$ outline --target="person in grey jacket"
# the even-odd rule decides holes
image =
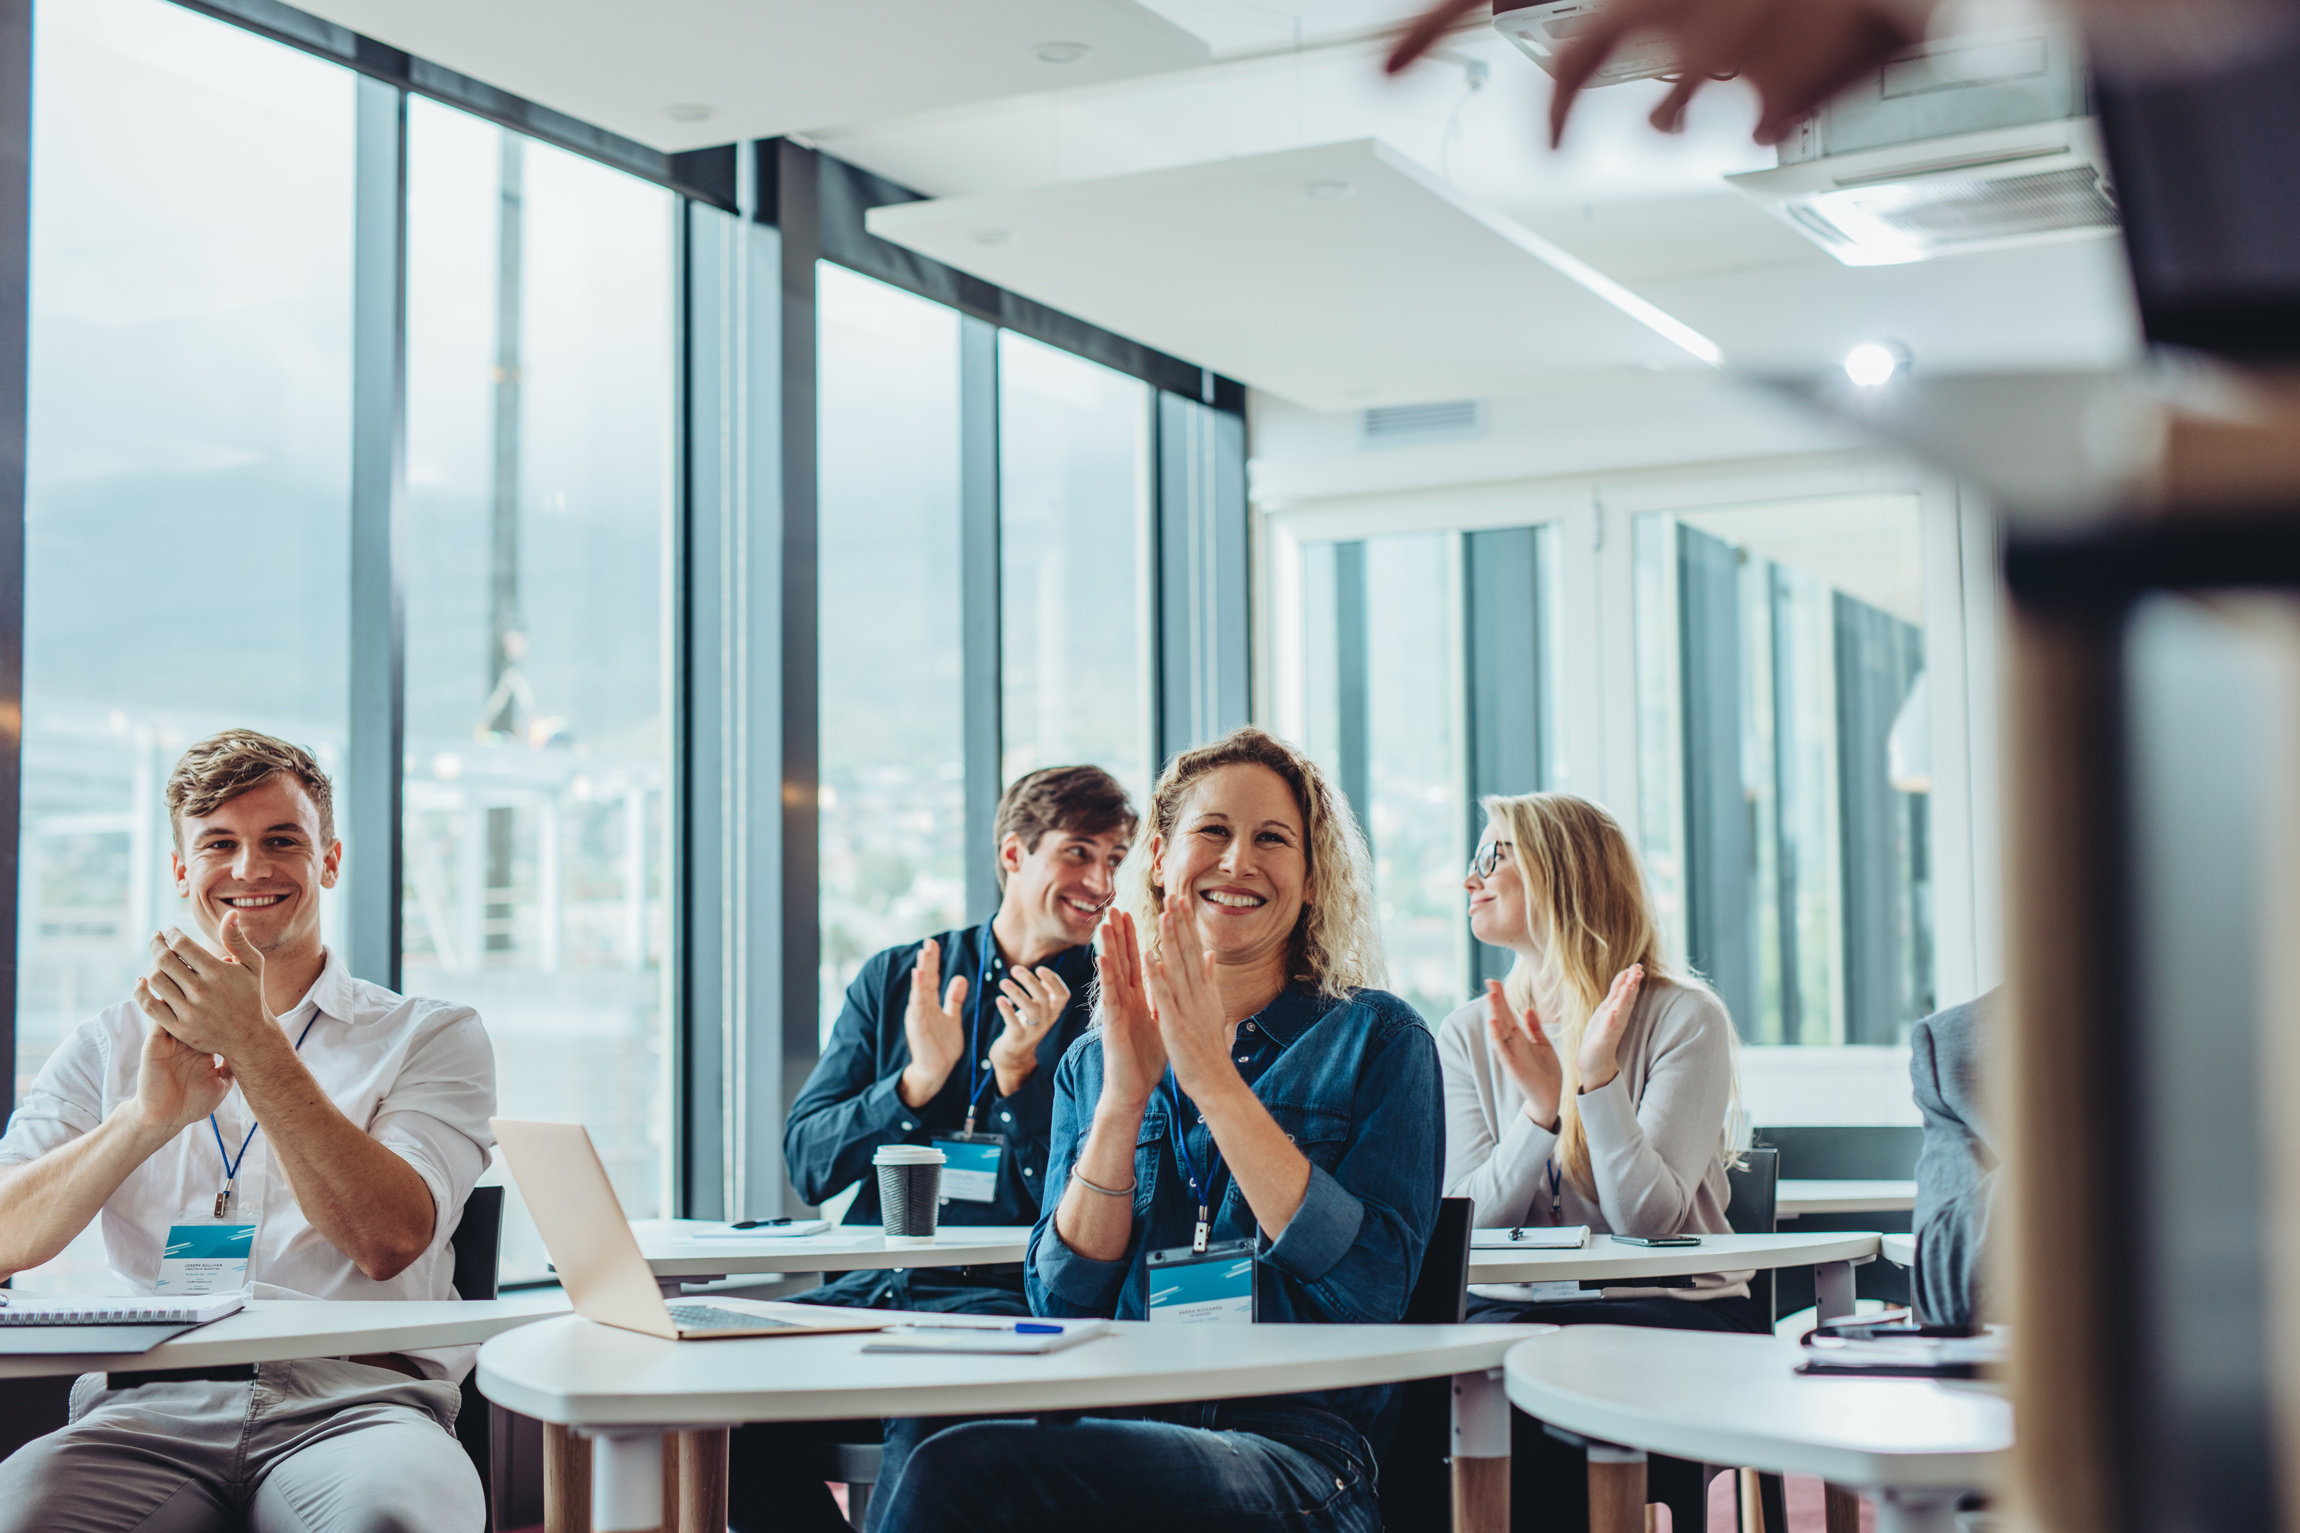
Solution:
[[[1917,1195],[1913,1221],[1919,1251],[1914,1286],[1919,1319],[1932,1324],[1970,1326],[1980,1323],[1983,1261],[2000,1160],[1976,1101],[1975,1078],[1990,1016],[2001,992],[1992,992],[1919,1021],[1912,1030],[1910,1065],[1914,1098],[1923,1118],[1923,1141],[1916,1169]]]

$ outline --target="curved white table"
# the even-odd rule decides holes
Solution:
[[[1511,1345],[1555,1328],[1544,1326],[1262,1325],[1161,1325],[1115,1322],[1109,1334],[1051,1354],[1025,1356],[865,1353],[866,1334],[672,1342],[568,1316],[496,1337],[479,1353],[478,1386],[491,1401],[592,1438],[591,1525],[607,1533],[656,1528],[662,1519],[664,1432],[723,1433],[722,1423],[1071,1410],[1324,1390],[1451,1375],[1457,1378],[1455,1450],[1458,1459],[1507,1460],[1509,1425],[1498,1369]],[[689,1465],[710,1474],[710,1446],[692,1455],[681,1445],[681,1498],[704,1527],[724,1528],[723,1480],[713,1508],[707,1487],[687,1495]]]
[[[1699,1246],[1646,1248],[1617,1243],[1607,1235],[1593,1233],[1587,1246],[1577,1250],[1524,1251],[1472,1250],[1469,1281],[1474,1284],[1593,1281],[1632,1286],[1644,1280],[1726,1271],[1812,1265],[1820,1314],[1825,1319],[1854,1313],[1854,1267],[1877,1257],[1880,1237],[1876,1233],[1823,1231],[1810,1234],[1726,1234],[1702,1236]]]
[[[1881,1253],[1886,1260],[1899,1267],[1908,1268],[1915,1266],[1917,1250],[1916,1237],[1912,1234],[1888,1234],[1881,1237],[1880,1246]]]
[[[1510,1402],[1546,1423],[1607,1443],[1707,1462],[1810,1475],[1877,1493],[1880,1533],[1954,1533],[1957,1496],[1992,1483],[2014,1436],[2010,1404],[1982,1386],[1891,1378],[1825,1379],[1796,1375],[1797,1345],[1769,1337],[1579,1325],[1532,1338],[1512,1348],[1504,1368]]]
[[[837,1227],[818,1236],[774,1238],[729,1236],[700,1239],[693,1232],[726,1227],[702,1221],[634,1220],[630,1224],[651,1270],[664,1286],[728,1276],[777,1273],[836,1272],[1018,1263],[1024,1259],[1031,1226],[943,1226],[933,1246],[889,1250],[874,1226]]]
[[[1913,1210],[1917,1188],[1914,1180],[1783,1179],[1776,1184],[1776,1218],[1791,1221],[1807,1214],[1863,1212],[1903,1212]]]
[[[145,1352],[0,1356],[0,1379],[71,1375],[87,1372],[235,1366],[239,1364],[474,1345],[516,1328],[568,1314],[568,1301],[563,1293],[552,1291],[491,1301],[366,1301],[254,1300],[240,1311]],[[100,1341],[104,1327],[86,1326],[91,1342]],[[6,1345],[6,1332],[0,1329],[0,1348]]]

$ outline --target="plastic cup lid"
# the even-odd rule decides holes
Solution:
[[[873,1163],[885,1165],[941,1165],[946,1160],[943,1152],[933,1147],[908,1145],[887,1145],[876,1148]]]

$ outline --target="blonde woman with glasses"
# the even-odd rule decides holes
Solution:
[[[1546,793],[1484,799],[1489,820],[1465,879],[1473,935],[1516,954],[1510,975],[1442,1021],[1438,1041],[1446,1098],[1446,1192],[1473,1198],[1478,1226],[1571,1225],[1643,1237],[1724,1232],[1736,1081],[1733,1024],[1720,999],[1696,978],[1669,965],[1638,860],[1618,822],[1598,806],[1570,794]],[[1692,1277],[1689,1286],[1567,1290],[1561,1302],[1534,1285],[1480,1285],[1471,1292],[1472,1321],[1590,1323],[1763,1333],[1770,1325],[1749,1294],[1747,1271]],[[1556,1533],[1588,1527],[1583,1456],[1513,1412],[1512,1502],[1517,1529]]]
[[[1473,1197],[1480,1227],[1589,1224],[1593,1231],[1644,1237],[1725,1232],[1735,1084],[1734,1026],[1719,998],[1696,978],[1669,965],[1637,858],[1618,822],[1598,806],[1566,793],[1485,799],[1489,822],[1465,880],[1473,935],[1516,954],[1508,980],[1489,982],[1486,995],[1450,1015],[1438,1029],[1447,1100],[1447,1193]],[[1694,1278],[1691,1287],[1612,1289],[1561,1305],[1515,1287],[1483,1289],[1472,1304],[1480,1317],[1763,1331],[1743,1272]]]

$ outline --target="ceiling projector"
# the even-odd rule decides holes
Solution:
[[[1548,0],[1535,4],[1497,10],[1492,26],[1548,73],[1555,75],[1555,55],[1563,46],[1592,25],[1604,8],[1602,0]],[[1675,55],[1662,34],[1639,31],[1626,36],[1586,83],[1592,87],[1673,75],[1677,72]]]

